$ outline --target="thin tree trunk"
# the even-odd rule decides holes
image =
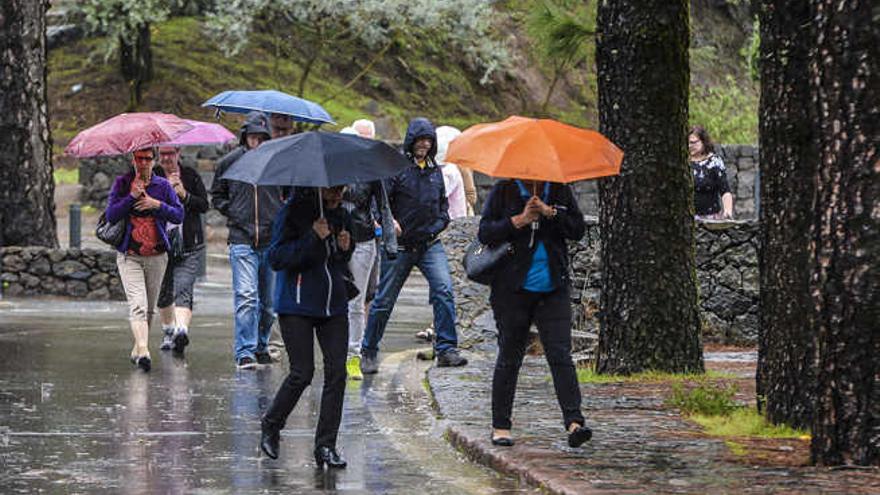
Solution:
[[[150,23],[145,23],[138,28],[138,36],[133,42],[120,37],[119,41],[120,51],[120,72],[129,84],[130,92],[129,111],[135,110],[142,100],[144,84],[152,80],[154,73],[152,59]]]
[[[54,186],[51,159],[51,142],[47,111],[45,14],[48,7],[48,0],[5,0],[0,6],[0,205],[0,246],[25,245],[57,246],[56,222],[54,214]]]
[[[349,89],[359,80],[368,73],[371,68],[385,55],[392,45],[393,41],[389,41],[383,48],[372,56],[370,60],[358,74],[357,74],[342,87],[330,96],[322,101],[321,104],[324,104],[334,99],[344,91]]]
[[[600,130],[626,152],[620,176],[599,181],[603,278],[597,370],[602,373],[632,373],[650,369],[678,372],[703,372],[703,366],[695,268],[693,181],[686,154],[689,73],[688,58],[689,35],[688,4],[686,0],[623,0],[599,3],[597,53]]]
[[[761,321],[759,328],[757,383],[758,404],[771,422],[788,424],[797,428],[809,428],[815,397],[816,344],[810,316],[812,305],[809,295],[808,247],[812,225],[812,204],[815,193],[813,175],[818,164],[812,120],[805,102],[809,100],[807,73],[811,40],[809,31],[810,15],[809,4],[800,0],[762,0],[759,5],[761,33],[760,61],[761,83],[760,119],[761,179],[761,245],[759,258]]]
[[[880,26],[876,2],[871,0],[812,0],[812,18],[816,46],[809,74],[813,120],[818,125],[819,167],[814,179],[818,187],[814,211],[814,235],[811,250],[812,272],[810,282],[819,350],[817,401],[813,425],[812,454],[814,462],[824,465],[852,464],[880,465],[880,280],[880,148]]]

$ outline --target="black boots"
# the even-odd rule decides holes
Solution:
[[[347,465],[346,461],[341,458],[334,448],[323,446],[319,446],[315,448],[314,454],[316,463],[319,469],[329,468],[344,469]]]
[[[280,431],[273,427],[269,427],[263,424],[261,430],[262,430],[260,444],[261,451],[272,459],[277,459],[279,454],[280,445]]]
[[[580,447],[582,444],[591,439],[592,435],[592,430],[588,427],[583,425],[579,425],[575,430],[569,432],[568,437],[568,445],[573,448]]]

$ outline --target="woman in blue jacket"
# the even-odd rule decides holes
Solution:
[[[273,402],[262,419],[261,450],[274,460],[279,454],[280,431],[314,374],[314,339],[315,335],[323,354],[324,370],[324,384],[315,441],[315,460],[319,467],[344,468],[347,464],[338,454],[335,447],[342,411],[346,374],[345,366],[348,346],[348,300],[354,294],[349,294],[346,281],[350,279],[348,264],[354,248],[351,238],[351,216],[341,205],[344,186],[322,189],[324,217],[320,216],[317,191],[310,188],[298,188],[276,217],[269,252],[270,266],[277,272],[274,307],[279,317],[282,336],[289,358],[290,372],[279,389]]]
[[[498,352],[492,384],[492,444],[512,447],[511,416],[518,374],[523,360],[531,325],[535,323],[550,368],[558,401],[562,410],[563,424],[568,434],[568,445],[578,447],[592,436],[581,412],[581,395],[571,354],[571,323],[570,282],[566,241],[578,241],[585,234],[585,222],[570,187],[556,183],[513,180],[503,180],[496,184],[487,199],[477,235],[482,243],[492,245],[510,242],[513,250],[501,263],[491,284],[490,300],[498,331]]]

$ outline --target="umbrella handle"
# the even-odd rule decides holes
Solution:
[[[319,218],[323,218],[324,216],[323,204],[322,195],[322,191],[320,187],[318,187],[318,192],[319,212]]]

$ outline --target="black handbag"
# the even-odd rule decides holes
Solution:
[[[112,223],[107,220],[106,216],[106,212],[102,212],[98,220],[95,232],[97,238],[103,242],[115,248],[121,244],[125,235],[127,227],[127,220],[124,218]]]
[[[491,246],[483,244],[476,238],[467,248],[464,256],[463,263],[467,277],[471,280],[480,284],[489,285],[494,277],[496,271],[501,263],[512,251],[512,247],[510,242],[504,242],[495,246]]]

